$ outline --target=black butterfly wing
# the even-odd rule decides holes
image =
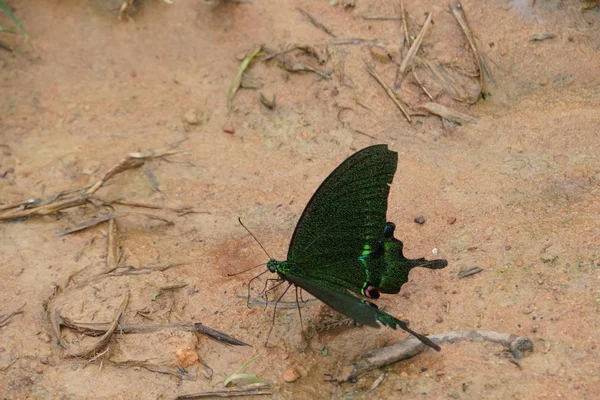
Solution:
[[[319,187],[309,202],[299,220],[290,243],[287,260],[301,267],[306,276],[335,284],[359,293],[368,279],[369,271],[359,261],[360,256],[367,256],[380,247],[384,236],[389,188],[397,168],[398,154],[388,149],[387,145],[375,145],[364,149],[349,157],[331,173]]]
[[[322,301],[333,309],[353,319],[363,325],[379,328],[380,323],[395,329],[398,327],[413,335],[424,344],[440,352],[440,347],[425,336],[410,329],[405,322],[398,319],[380,310],[374,305],[366,302],[353,296],[343,288],[330,285],[326,286],[308,278],[293,274],[287,274],[283,276],[285,280],[298,286]]]

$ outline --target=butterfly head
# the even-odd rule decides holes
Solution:
[[[274,273],[277,272],[279,263],[278,261],[274,259],[270,259],[267,263],[267,268],[270,272]]]

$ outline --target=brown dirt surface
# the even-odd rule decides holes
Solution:
[[[147,160],[144,165],[118,173],[96,192],[98,198],[193,209],[191,213],[115,205],[115,212],[129,213],[116,219],[117,273],[108,276],[108,223],[60,237],[53,234],[108,212],[98,201],[44,216],[0,222],[0,317],[24,307],[0,326],[0,399],[170,399],[182,394],[222,389],[224,380],[254,356],[259,356],[242,371],[270,384],[273,398],[596,399],[600,384],[600,10],[578,1],[464,1],[462,5],[488,74],[480,97],[473,53],[446,2],[404,0],[409,37],[416,38],[429,11],[434,16],[415,60],[415,72],[437,102],[478,119],[460,126],[424,112],[423,105],[429,101],[411,73],[394,85],[397,67],[406,52],[400,20],[365,19],[365,15],[399,17],[400,2],[385,0],[288,1],[258,0],[231,2],[137,0],[118,20],[120,0],[40,1],[10,0],[9,4],[31,37],[30,45],[17,33],[0,32],[0,40],[18,51],[0,51],[0,204],[51,199],[55,194],[93,184],[128,154],[173,147],[177,154]],[[498,344],[476,341],[449,344],[386,368],[385,380],[370,391],[381,370],[364,374],[354,383],[330,383],[326,379],[370,350],[407,339],[405,332],[349,326],[324,331],[316,328],[333,313],[311,301],[302,310],[302,326],[295,306],[278,310],[272,325],[272,307],[246,307],[247,282],[265,267],[241,275],[228,276],[268,260],[237,220],[239,216],[274,257],[283,260],[296,222],[313,191],[334,168],[357,149],[384,142],[401,156],[389,198],[388,219],[394,221],[408,257],[448,258],[449,266],[439,271],[415,270],[399,295],[383,295],[379,302],[389,313],[410,321],[412,329],[429,334],[457,331],[497,331],[529,337],[536,347],[516,364]],[[100,339],[62,327],[60,336],[68,351],[57,344],[49,314],[54,311],[76,323],[112,323],[124,305],[123,324],[166,324],[200,322],[253,346],[231,347],[181,328],[131,334],[117,327],[107,345],[85,357],[67,357],[93,347]],[[265,47],[242,79],[243,86],[237,92],[228,111],[228,93],[243,57],[261,44]],[[410,124],[366,69],[365,62],[372,66],[414,115]],[[297,49],[266,62],[266,56],[293,44],[313,46],[312,56]],[[298,7],[317,18],[336,38],[314,26]],[[457,273],[470,266],[484,271],[459,280]],[[252,297],[259,301],[264,279],[252,282]],[[300,377],[288,384],[283,372],[294,370]],[[276,103],[272,110],[261,103],[260,94]],[[0,12],[0,26],[11,26],[9,18]],[[272,326],[268,347],[263,344]],[[422,214],[425,224],[413,222]],[[363,40],[340,44],[341,39]]]

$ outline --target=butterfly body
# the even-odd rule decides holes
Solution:
[[[394,329],[398,327],[414,335],[425,344],[437,350],[439,346],[424,336],[409,329],[406,323],[378,309],[376,305],[366,299],[378,299],[381,293],[398,293],[402,285],[408,281],[409,270],[420,266],[432,269],[444,268],[447,264],[446,260],[406,259],[403,255],[403,243],[394,237],[395,224],[386,221],[388,190],[396,170],[398,157],[397,153],[389,150],[386,145],[375,145],[364,149],[349,157],[329,175],[317,190],[306,207],[296,227],[290,244],[286,261],[269,260],[266,267],[282,279],[303,289],[338,311],[352,318],[361,324],[376,327],[382,324]]]

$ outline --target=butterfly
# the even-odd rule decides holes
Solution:
[[[379,298],[381,293],[395,294],[399,292],[403,284],[407,282],[410,269],[417,267],[439,269],[447,266],[447,260],[406,259],[403,254],[403,243],[394,237],[395,225],[386,221],[388,193],[397,167],[398,154],[388,149],[387,145],[374,145],[359,151],[348,158],[329,175],[315,192],[301,215],[293,234],[285,261],[269,260],[267,264],[268,271],[278,274],[279,278],[304,290],[325,303],[333,309],[353,319],[360,324],[378,328],[383,325],[396,329],[398,327],[413,335],[426,345],[439,351],[440,347],[425,336],[410,329],[405,322],[381,310],[371,301]]]

